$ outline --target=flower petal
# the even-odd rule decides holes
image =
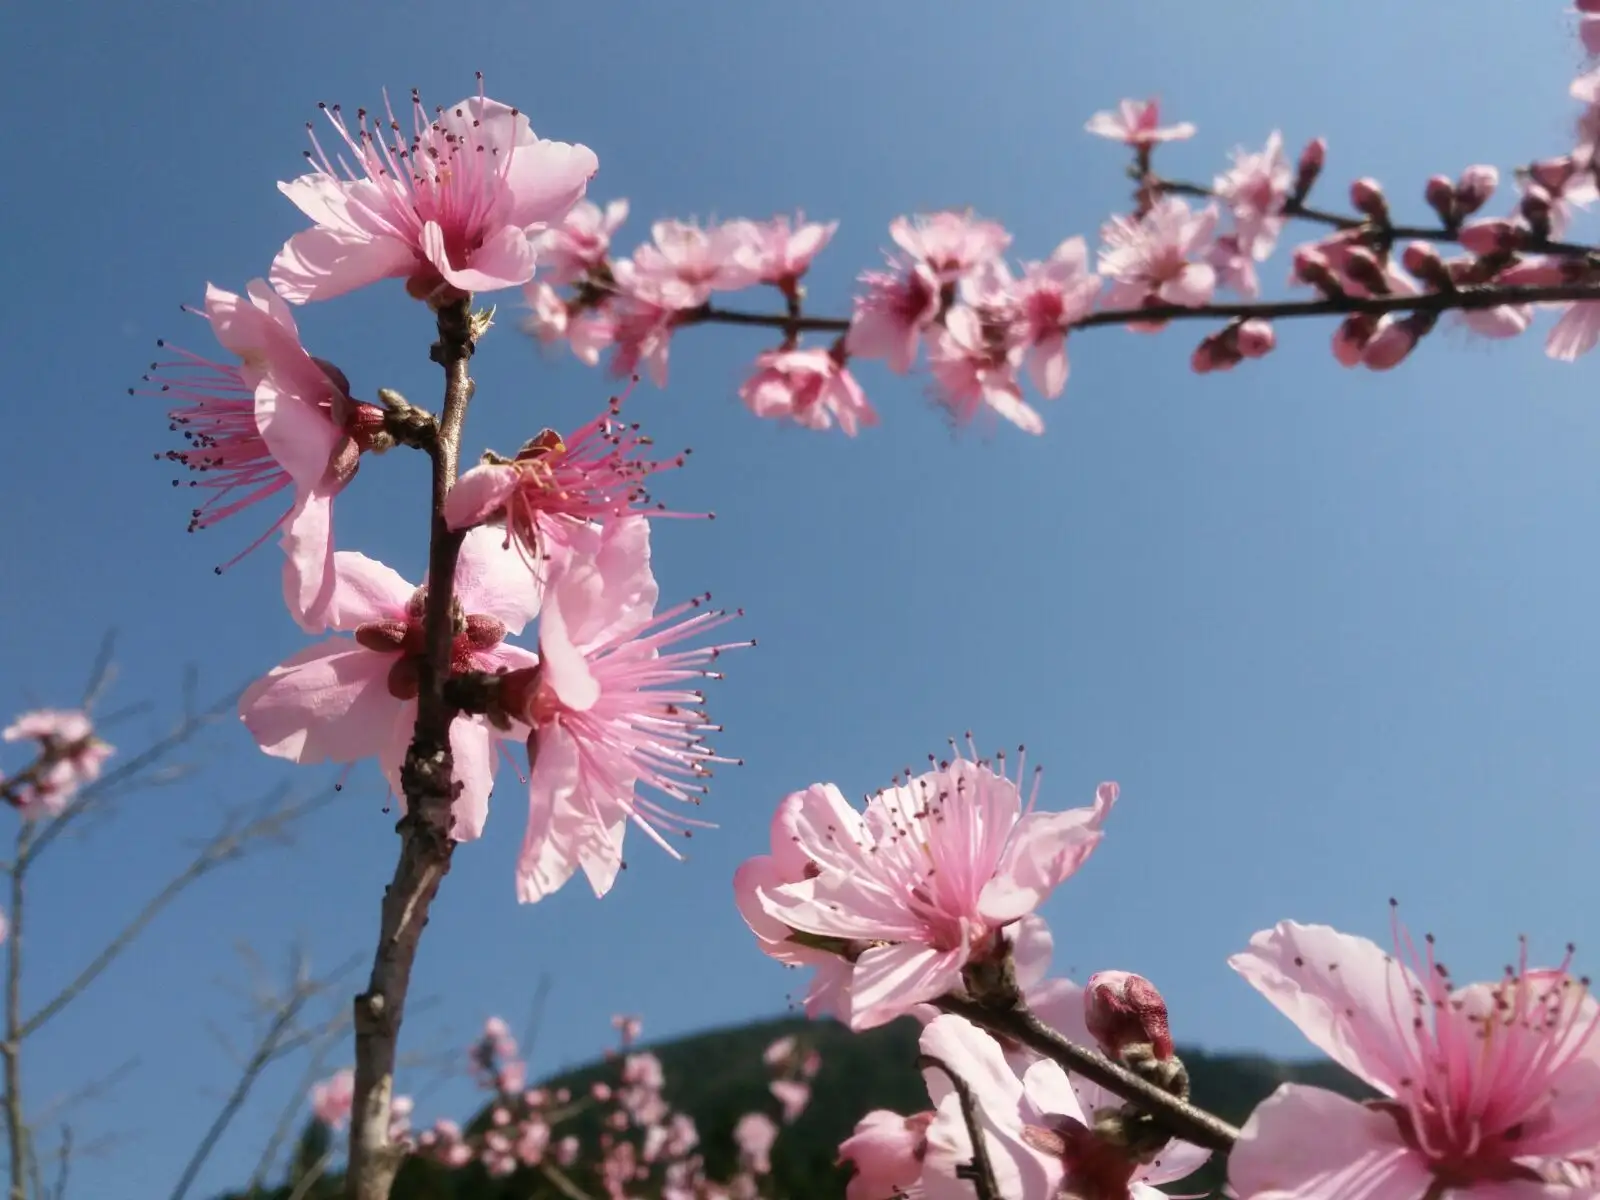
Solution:
[[[399,239],[318,226],[291,236],[274,260],[270,276],[272,284],[287,301],[298,304],[334,298],[381,279],[408,275],[417,263],[411,245]]]
[[[516,489],[520,472],[512,464],[486,463],[464,472],[450,490],[445,501],[444,514],[448,527],[455,532],[482,523],[503,509]]]
[[[333,570],[336,582],[327,613],[327,620],[333,628],[348,632],[365,623],[400,619],[416,588],[391,568],[358,552],[340,550],[334,554]]]
[[[519,552],[508,544],[503,530],[479,525],[470,530],[464,538],[456,569],[456,592],[466,613],[493,616],[502,622],[511,634],[518,634],[540,609],[544,589],[540,581]]]
[[[1116,784],[1103,784],[1097,789],[1095,806],[1057,813],[1033,812],[1023,816],[1016,824],[993,878],[985,885],[979,901],[980,912],[988,919],[999,923],[1012,920],[1036,909],[1054,888],[1079,869],[1100,842],[1103,823],[1119,796]]]
[[[387,690],[387,675],[394,656],[365,650],[349,639],[334,637],[306,648],[277,666],[243,692],[239,704],[240,718],[266,754],[308,765],[326,761],[349,763],[380,754],[391,734],[400,704]]]
[[[1323,1089],[1285,1083],[1254,1111],[1229,1156],[1229,1183],[1238,1200],[1395,1200],[1426,1195],[1433,1181],[1426,1159],[1406,1147],[1393,1117]]]
[[[858,1032],[884,1024],[906,1013],[916,1004],[934,999],[958,985],[967,955],[964,949],[940,951],[925,945],[906,943],[870,948],[856,959],[852,980],[851,1029]]]
[[[286,520],[279,542],[284,552],[283,585],[285,600],[291,616],[305,632],[316,634],[330,627],[330,613],[338,587],[335,550],[332,535],[332,495],[319,488],[310,490],[298,497]]]

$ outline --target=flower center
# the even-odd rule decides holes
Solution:
[[[417,698],[420,688],[420,665],[426,656],[425,619],[428,591],[423,587],[415,590],[400,617],[361,624],[354,632],[355,642],[370,651],[397,655],[390,669],[386,685],[392,697],[403,701]],[[450,670],[452,674],[489,668],[492,664],[482,654],[503,642],[507,627],[497,618],[484,614],[465,615],[456,601],[452,615],[455,632],[451,643]]]

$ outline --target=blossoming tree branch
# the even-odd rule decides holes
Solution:
[[[1075,235],[1035,262],[1008,263],[1012,237],[999,223],[954,210],[894,219],[887,263],[864,272],[849,316],[810,313],[803,279],[836,227],[782,217],[704,225],[662,219],[626,258],[612,249],[629,207],[586,198],[599,161],[590,148],[538,137],[523,112],[478,92],[446,108],[327,109],[312,129],[308,172],[278,186],[310,222],[242,292],[208,285],[202,309],[226,361],[173,349],[149,376],[184,441],[166,457],[191,472],[196,529],[266,504],[274,513],[288,613],[312,641],[246,690],[239,716],[265,753],[305,765],[376,759],[404,810],[367,985],[354,1001],[355,1064],[336,1089],[350,1128],[345,1188],[357,1200],[386,1198],[406,1154],[464,1152],[413,1138],[395,1105],[396,1056],[418,943],[458,843],[484,836],[500,758],[523,755],[528,812],[513,888],[524,904],[542,900],[581,872],[599,897],[615,884],[629,825],[664,849],[705,823],[692,815],[717,764],[702,686],[717,676],[730,614],[700,596],[662,604],[652,569],[652,522],[676,514],[646,491],[685,457],[659,457],[616,399],[576,430],[542,430],[462,464],[474,387],[471,364],[494,323],[478,296],[521,288],[531,334],[664,387],[674,337],[712,323],[773,332],[739,394],[754,415],[854,435],[881,420],[855,372],[868,359],[905,374],[925,355],[935,402],[955,424],[1001,418],[1034,435],[1045,425],[1022,385],[1054,399],[1067,385],[1071,334],[1114,325],[1145,334],[1203,322],[1190,362],[1205,374],[1272,352],[1277,319],[1328,318],[1339,364],[1392,370],[1447,316],[1486,338],[1525,333],[1539,308],[1557,309],[1546,351],[1570,361],[1600,340],[1600,251],[1564,240],[1570,211],[1595,199],[1600,71],[1571,86],[1583,107],[1572,143],[1514,169],[1514,194],[1497,202],[1501,172],[1480,163],[1391,192],[1362,176],[1328,199],[1331,148],[1314,138],[1292,157],[1276,132],[1205,184],[1160,173],[1157,149],[1196,130],[1162,122],[1156,102],[1127,102],[1090,120],[1087,131],[1125,147],[1134,201],[1099,230],[1097,254]],[[738,870],[733,895],[762,952],[813,974],[804,1007],[862,1031],[906,1015],[921,1019],[927,1112],[870,1115],[840,1152],[855,1166],[851,1200],[912,1194],[992,1198],[1145,1196],[1222,1152],[1238,1198],[1600,1196],[1600,1009],[1566,959],[1541,967],[1526,947],[1500,980],[1461,985],[1395,921],[1394,947],[1291,921],[1257,934],[1229,965],[1383,1099],[1368,1104],[1285,1084],[1238,1129],[1193,1105],[1160,992],[1148,979],[1107,969],[1081,985],[1048,977],[1050,931],[1036,910],[1096,849],[1120,795],[1108,782],[1085,808],[1045,811],[1022,755],[983,755],[970,740],[854,806],[832,783],[800,788],[777,805],[769,850]],[[384,379],[360,394],[322,346],[302,346],[292,312],[373,285],[433,311],[441,388],[430,408]],[[433,468],[426,576],[412,581],[336,539],[333,509],[368,457],[404,449],[427,454]],[[1291,252],[1286,299],[1261,299],[1261,271],[1291,228],[1312,236]],[[1600,0],[1579,4],[1585,47],[1600,52]],[[748,289],[773,298],[770,307],[725,307],[718,295]],[[671,1195],[727,1194],[702,1181]],[[509,1132],[487,1152],[515,1155]]]

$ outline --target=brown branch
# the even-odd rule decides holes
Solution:
[[[1240,1133],[1235,1127],[1206,1111],[1167,1092],[1093,1050],[1075,1045],[1019,1004],[1013,1007],[983,1004],[964,997],[947,995],[936,1002],[939,1009],[962,1017],[990,1033],[1019,1043],[1143,1109],[1173,1136],[1217,1152],[1227,1153]]]
[[[553,1163],[543,1160],[540,1164],[540,1171],[553,1186],[570,1200],[593,1200],[590,1196]]]
[[[919,1066],[937,1068],[949,1079],[957,1096],[960,1108],[973,1148],[971,1162],[957,1169],[957,1176],[972,1183],[978,1200],[1002,1200],[979,1115],[976,1100],[969,1084],[938,1057],[919,1054]]]
[[[276,1162],[278,1154],[294,1130],[307,1094],[317,1081],[324,1078],[329,1054],[350,1018],[349,1010],[342,1009],[315,1034],[317,1045],[280,1115],[265,1145],[245,1192],[246,1196],[255,1196],[265,1185],[266,1179]]]
[[[388,1136],[396,1047],[416,951],[434,897],[452,862],[451,808],[455,792],[449,734],[454,715],[443,696],[454,632],[454,576],[463,534],[450,532],[443,515],[445,498],[456,477],[462,424],[474,387],[469,368],[477,331],[468,296],[437,308],[437,337],[430,356],[443,367],[446,377],[444,403],[433,444],[428,448],[432,464],[431,528],[425,621],[426,654],[419,666],[418,716],[414,735],[400,774],[407,812],[396,825],[401,841],[395,872],[383,898],[379,934],[368,989],[354,999],[356,1063],[346,1194],[353,1200],[387,1200],[405,1151]]]

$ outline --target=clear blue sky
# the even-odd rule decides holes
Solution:
[[[663,445],[697,452],[658,492],[679,509],[713,508],[717,522],[662,524],[655,538],[664,598],[707,590],[746,609],[760,648],[733,658],[712,703],[745,767],[721,776],[688,864],[637,845],[618,889],[599,903],[578,883],[542,906],[517,907],[511,886],[524,800],[506,777],[484,840],[461,851],[425,941],[408,1046],[455,1045],[492,1011],[520,1018],[542,971],[556,977],[537,1070],[584,1058],[608,1042],[608,1013],[640,1011],[653,1037],[781,1012],[796,981],[756,952],[729,899],[733,868],[762,849],[775,800],[819,778],[858,794],[970,727],[986,746],[1027,742],[1053,806],[1087,803],[1102,778],[1124,786],[1101,852],[1049,905],[1061,967],[1138,969],[1163,987],[1182,1040],[1299,1054],[1299,1036],[1224,966],[1252,932],[1287,916],[1385,937],[1390,894],[1439,939],[1458,975],[1496,972],[1525,930],[1542,950],[1600,942],[1592,869],[1597,838],[1600,438],[1590,361],[1549,363],[1536,337],[1490,345],[1441,329],[1404,369],[1382,376],[1337,368],[1321,325],[1281,329],[1278,353],[1223,377],[1188,373],[1192,335],[1094,331],[1072,340],[1073,376],[1044,437],[951,435],[912,381],[862,369],[885,425],[855,441],[757,422],[733,398],[761,332],[695,329],[674,345],[669,390],[642,385],[631,406]],[[1080,132],[1092,111],[1157,90],[1201,135],[1162,156],[1171,172],[1207,180],[1234,145],[1328,136],[1327,201],[1359,173],[1384,181],[1399,212],[1420,218],[1425,175],[1565,150],[1578,52],[1561,4],[1458,0],[1390,6],[1380,29],[1333,6],[1005,4],[1002,21],[966,4],[467,5],[11,5],[0,65],[11,130],[5,216],[3,500],[10,517],[0,578],[0,710],[73,699],[105,627],[122,631],[123,698],[172,709],[181,666],[195,660],[218,691],[259,674],[304,644],[280,606],[271,547],[220,580],[210,572],[259,527],[256,516],[188,537],[185,502],[151,455],[169,444],[159,405],[125,395],[163,336],[206,350],[208,330],[177,306],[260,275],[302,219],[273,186],[296,173],[317,100],[370,106],[415,84],[440,105],[472,91],[475,68],[544,135],[590,144],[603,164],[590,195],[633,201],[624,250],[659,216],[764,216],[796,207],[843,224],[810,282],[818,310],[844,311],[853,274],[875,263],[897,213],[967,203],[1013,229],[1019,254],[1036,258],[1125,203],[1122,152]],[[137,1050],[142,1069],[79,1117],[84,1132],[126,1135],[116,1157],[77,1168],[79,1195],[163,1196],[232,1075],[203,1022],[231,1023],[235,938],[275,957],[302,936],[325,964],[369,947],[396,844],[376,768],[365,766],[302,843],[207,881],[37,1047],[28,1064],[36,1104]],[[183,857],[177,840],[209,830],[209,811],[297,774],[257,754],[241,727],[213,739],[202,784],[133,796],[120,823],[60,855],[38,888],[29,988],[41,998]],[[566,357],[546,361],[516,332],[509,318],[480,352],[470,452],[588,418],[611,385]],[[386,385],[435,404],[427,313],[392,284],[300,313],[312,351],[339,362],[362,395]],[[338,511],[341,542],[419,574],[427,485],[419,456],[369,461]],[[264,1136],[265,1102],[239,1123],[205,1182],[239,1181]],[[458,1086],[423,1106],[461,1115],[471,1094]],[[136,745],[150,721],[139,718],[115,739]]]

